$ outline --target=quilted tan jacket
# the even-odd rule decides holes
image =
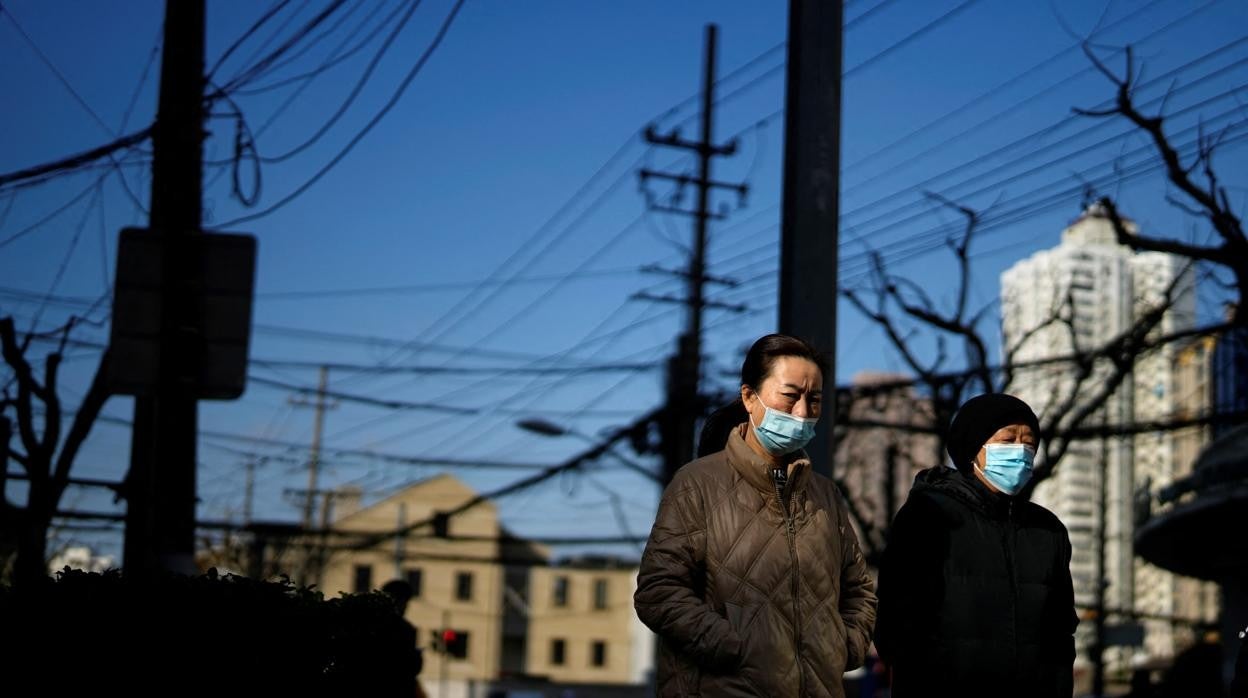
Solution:
[[[781,493],[767,463],[744,443],[744,424],[731,434],[724,451],[693,461],[679,470],[665,492],[642,560],[634,602],[640,619],[660,637],[657,693],[661,696],[843,696],[842,673],[861,664],[870,644],[876,609],[875,589],[837,489],[828,479],[812,472],[805,456],[796,462]]]

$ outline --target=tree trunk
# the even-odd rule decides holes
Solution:
[[[28,510],[23,512],[21,524],[19,527],[17,556],[14,572],[14,584],[18,589],[35,587],[48,577],[46,566],[46,554],[48,533],[51,523],[49,516],[34,513]]]

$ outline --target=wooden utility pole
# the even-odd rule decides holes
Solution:
[[[689,216],[694,219],[694,238],[688,268],[675,274],[686,278],[687,288],[685,298],[636,294],[637,298],[685,304],[687,308],[685,329],[678,339],[676,353],[669,361],[667,376],[667,407],[662,423],[664,465],[663,482],[668,482],[679,467],[693,459],[696,423],[702,411],[699,383],[701,361],[702,313],[706,307],[724,307],[740,312],[744,307],[707,301],[704,296],[705,283],[735,284],[729,280],[711,277],[706,272],[706,251],[708,224],[711,219],[725,217],[710,211],[710,193],[717,188],[731,190],[743,198],[747,190],[746,185],[719,182],[712,179],[711,166],[714,157],[733,155],[736,151],[736,142],[715,146],[713,133],[714,93],[716,77],[717,27],[712,24],[705,28],[705,52],[701,101],[699,141],[683,140],[677,130],[661,136],[653,124],[646,128],[645,137],[648,143],[695,152],[698,158],[698,177],[643,169],[638,173],[643,185],[651,178],[675,182],[679,188],[691,184],[697,189],[697,208],[692,211],[670,206],[651,205],[652,210]]]
[[[308,464],[308,486],[305,496],[302,519],[303,527],[311,529],[313,522],[313,517],[316,497],[318,493],[318,484],[320,461],[320,455],[324,421],[324,413],[327,408],[326,393],[328,385],[328,367],[323,365],[320,369],[317,392],[312,406],[314,410],[314,424]],[[291,402],[297,405],[306,405],[301,402]]]
[[[249,525],[252,521],[253,515],[254,493],[256,463],[253,459],[246,464],[246,471],[243,510],[243,516],[244,526]]]
[[[303,492],[304,498],[302,516],[302,525],[305,532],[313,530],[316,496],[323,494],[325,498],[323,504],[320,529],[324,530],[328,523],[328,508],[332,491],[321,492],[318,488],[320,461],[325,411],[331,407],[327,400],[328,378],[329,371],[328,366],[322,366],[319,373],[318,386],[314,399],[310,404],[301,399],[292,399],[290,404],[298,406],[311,406],[314,411],[313,431],[308,463],[308,488]],[[304,584],[318,583],[324,556],[320,545],[309,545],[304,550],[301,580]],[[317,540],[323,542],[323,535],[318,533]],[[313,543],[310,537],[307,542]]]
[[[834,395],[838,285],[838,238],[843,2],[839,0],[790,0],[786,97],[785,143],[779,284],[779,331],[808,340],[823,352],[830,368],[824,379],[825,398],[821,426],[808,449],[817,471],[830,476],[835,446],[831,438],[836,415]]]
[[[131,466],[126,485],[127,506],[124,566],[128,575],[150,576],[163,571],[195,573],[194,556],[196,510],[197,430],[197,376],[202,344],[199,331],[196,244],[201,225],[204,68],[205,0],[166,0],[158,112],[154,130],[150,228],[164,236],[159,325],[158,383],[154,395],[136,397],[131,450]]]

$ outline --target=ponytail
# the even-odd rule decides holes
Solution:
[[[712,413],[704,422],[698,443],[696,457],[700,458],[715,453],[724,449],[731,431],[743,422],[748,421],[749,415],[740,397]]]

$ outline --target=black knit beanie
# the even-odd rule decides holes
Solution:
[[[1038,419],[1032,409],[1020,399],[1004,393],[991,393],[977,396],[964,403],[953,418],[949,427],[946,444],[953,463],[959,470],[968,470],[982,446],[998,429],[1013,424],[1028,424],[1035,434],[1039,435]]]

